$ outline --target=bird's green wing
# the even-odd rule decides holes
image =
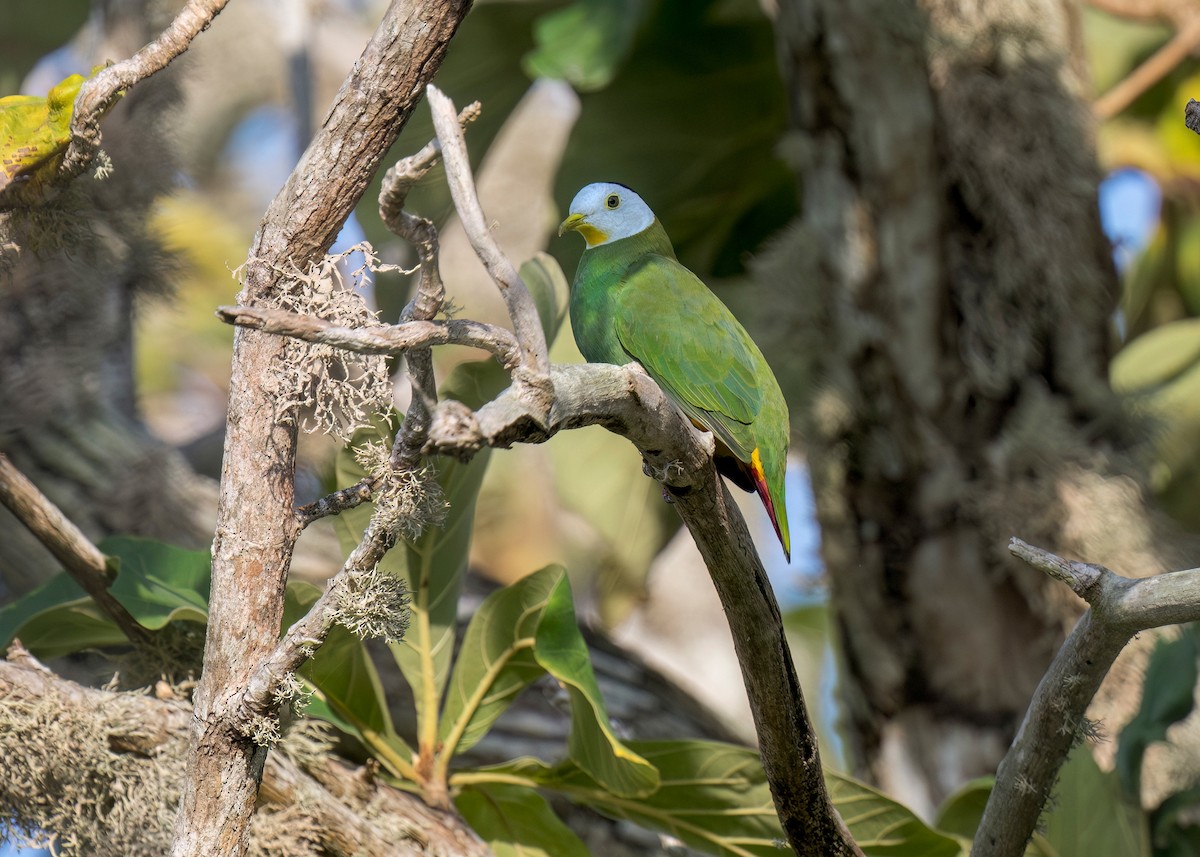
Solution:
[[[616,292],[616,334],[624,350],[641,365],[687,415],[715,433],[740,460],[748,462],[756,446],[752,425],[764,403],[757,373],[767,370],[762,356],[730,311],[693,273],[673,259],[651,253],[630,267]]]

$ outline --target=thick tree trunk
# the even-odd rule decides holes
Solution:
[[[781,4],[778,26],[780,55],[795,131],[784,148],[802,182],[802,222],[762,261],[758,273],[791,311],[770,321],[791,351],[774,362],[792,364],[792,385],[807,385],[796,416],[811,468],[841,641],[851,752],[858,770],[925,814],[965,779],[994,772],[1037,682],[1077,608],[1053,586],[1006,555],[1009,535],[1145,575],[1173,561],[1158,552],[1137,482],[1129,478],[1133,432],[1106,383],[1111,318],[1119,290],[1096,206],[1097,169],[1079,65],[1077,10],[1063,0],[960,2],[945,0],[804,0]]]

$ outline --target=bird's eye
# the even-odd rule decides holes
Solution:
[[[619,195],[615,194],[610,194],[606,200],[606,208],[613,209],[617,208],[620,203]]]

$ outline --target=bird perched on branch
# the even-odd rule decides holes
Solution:
[[[625,364],[636,360],[694,424],[716,436],[716,469],[744,490],[758,492],[790,561],[790,545],[784,487],[789,431],[788,409],[775,377],[758,347],[735,317],[695,274],[678,262],[665,230],[646,203],[633,190],[616,183],[591,183],[578,192],[558,232],[576,231],[587,243],[571,288],[570,315],[576,342],[588,362]]]

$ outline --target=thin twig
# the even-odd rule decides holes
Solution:
[[[522,353],[522,364],[514,372],[514,383],[529,390],[523,397],[535,420],[544,420],[553,403],[554,391],[549,379],[549,365],[547,346],[534,301],[513,263],[505,256],[488,227],[478,199],[463,137],[452,101],[431,83],[426,90],[437,135],[441,143],[447,179],[461,223],[475,251],[504,298]]]
[[[352,485],[334,492],[296,509],[297,527],[302,530],[312,523],[323,518],[339,514],[371,500],[378,480],[374,477],[367,477]]]
[[[451,319],[443,321],[407,321],[396,325],[364,328],[352,328],[340,326],[321,318],[271,307],[223,306],[216,310],[217,317],[227,323],[311,342],[329,345],[358,353],[400,355],[418,348],[447,344],[466,345],[490,351],[508,369],[519,363],[519,347],[511,332],[501,327],[464,319]]]
[[[1167,43],[1122,80],[1097,99],[1093,105],[1093,113],[1100,120],[1112,118],[1128,107],[1142,94],[1172,71],[1200,46],[1200,12],[1193,12]]]
[[[996,781],[978,829],[972,851],[973,857],[1021,857],[1062,765],[1075,742],[1085,730],[1087,708],[1119,653],[1137,632],[1165,625],[1200,620],[1200,568],[1140,579],[1127,579],[1101,566],[1071,561],[1013,538],[1010,548],[1013,554],[1068,585],[1091,605],[1068,637],[1038,685],[1015,740],[999,766]]]
[[[114,574],[105,557],[85,535],[26,477],[15,467],[7,456],[0,452],[0,501],[54,556],[77,583],[117,625],[132,643],[148,643],[152,634],[137,622],[129,612],[109,591]]]
[[[402,313],[401,321],[431,322],[442,309],[445,301],[445,291],[439,268],[439,240],[436,228],[430,220],[403,210],[409,191],[440,160],[441,143],[435,138],[415,154],[402,159],[389,169],[382,180],[379,206],[381,218],[391,231],[413,244],[420,262],[416,293]],[[421,450],[426,440],[432,408],[436,406],[436,387],[431,350],[426,347],[409,350],[406,361],[412,395],[408,410],[393,444],[391,464],[394,469],[413,472],[421,465]],[[457,118],[460,132],[480,115],[481,105],[476,101],[464,108]]]

